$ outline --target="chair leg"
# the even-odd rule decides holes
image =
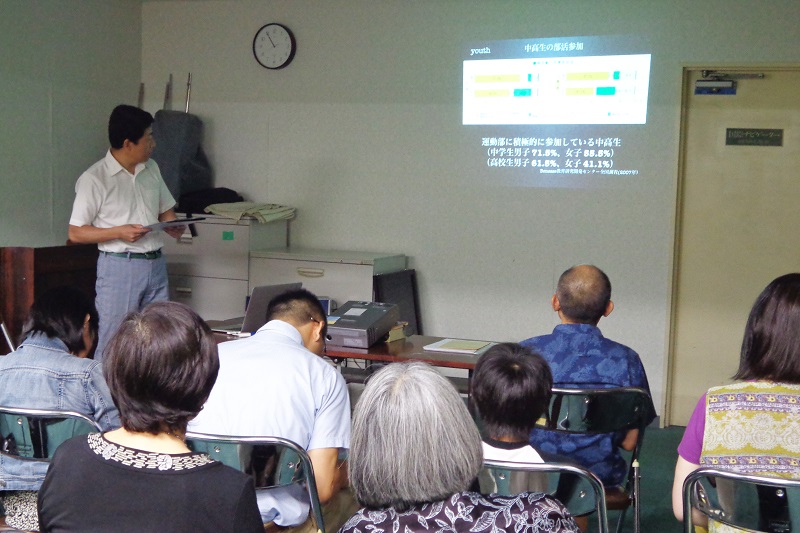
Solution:
[[[620,510],[616,529],[616,533],[622,533],[625,518],[627,509],[623,509],[621,510]]]
[[[640,508],[639,504],[640,490],[640,472],[638,459],[632,463],[633,474],[632,485],[630,495],[631,501],[631,505],[634,514],[633,519],[633,527],[634,533],[640,533]],[[616,529],[616,533],[620,533],[622,532],[627,509],[622,509],[620,513]]]
[[[639,504],[640,478],[640,466],[638,460],[634,460],[632,465],[633,469],[633,488],[632,501],[634,516],[634,533],[640,533],[640,508]]]

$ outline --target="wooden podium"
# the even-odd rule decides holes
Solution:
[[[93,297],[95,293],[96,269],[98,250],[95,244],[32,248],[28,247],[0,247],[0,313],[14,341],[18,345],[20,332],[30,307],[36,297],[49,288],[65,285],[71,285],[81,289]],[[4,340],[0,337],[0,355],[10,351]]]

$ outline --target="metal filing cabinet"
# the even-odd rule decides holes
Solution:
[[[406,256],[402,254],[315,249],[296,247],[282,247],[263,250],[254,250],[250,252],[250,286],[302,282],[304,287],[318,296],[328,296],[340,305],[347,301],[373,301],[373,275],[398,271],[406,268]]]
[[[180,239],[167,238],[163,249],[166,255],[170,286],[170,299],[187,304],[206,320],[221,320],[243,315],[250,285],[249,256],[251,250],[279,246],[286,246],[288,242],[288,221],[284,220],[263,224],[253,219],[243,219],[237,222],[229,218],[215,215],[205,215],[206,220],[195,223],[197,236],[192,236],[188,229]]]

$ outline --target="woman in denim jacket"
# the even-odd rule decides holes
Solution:
[[[89,358],[96,340],[98,327],[98,315],[92,299],[77,288],[61,287],[49,290],[36,299],[23,326],[22,342],[15,352],[0,357],[0,406],[75,411],[93,418],[106,431],[120,426],[119,416],[102,373],[101,364]],[[45,477],[48,464],[37,461],[27,461],[0,454],[0,496],[8,525],[21,529],[38,530],[38,521],[36,511],[36,495]]]

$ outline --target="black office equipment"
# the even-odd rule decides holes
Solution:
[[[423,335],[422,323],[419,310],[416,274],[414,269],[407,269],[399,271],[373,276],[374,302],[393,303],[398,306],[400,314],[400,320],[407,322],[406,335]]]
[[[336,310],[334,315],[328,315],[328,323],[326,339],[328,345],[362,349],[365,350],[382,339],[399,320],[399,311],[397,305],[388,303],[348,301]]]

